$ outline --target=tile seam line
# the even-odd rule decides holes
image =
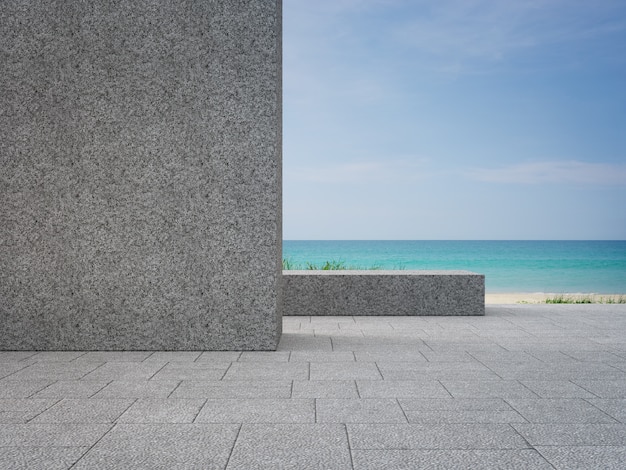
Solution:
[[[231,361],[227,368],[226,368],[224,372],[219,380],[220,381],[224,381],[228,372],[229,372],[232,367],[234,362]],[[238,355],[238,359],[241,355],[241,353],[239,357]]]
[[[346,423],[342,423],[343,429],[346,436],[346,441],[348,448],[348,452],[350,459],[350,464],[352,469],[354,470],[354,460],[352,450],[350,435],[349,436],[348,428]]]
[[[96,395],[103,390],[114,381],[112,380],[111,380],[108,382],[98,390],[94,393],[87,397],[87,399],[91,399],[95,397],[95,395]],[[79,381],[80,383],[80,380]]]
[[[609,413],[590,402],[585,398],[581,398],[581,400],[582,400],[601,412],[605,415],[614,420],[615,420],[616,423],[622,424],[622,422],[620,421],[615,417],[609,414]],[[613,424],[611,423],[606,423],[609,424]]]
[[[165,362],[163,366],[160,368],[153,374],[146,380],[149,381],[152,379],[168,365],[171,363],[168,361],[166,362]]]
[[[76,466],[94,447],[106,436],[116,427],[118,426],[118,422],[113,422],[115,423],[110,423],[110,427],[100,438],[96,440],[93,445],[89,446],[89,448],[67,469],[70,470]]]
[[[139,363],[143,363],[147,361],[146,360],[155,355],[157,351],[148,351],[150,352],[143,360],[139,361]]]
[[[90,374],[95,371],[112,361],[104,361],[99,365],[95,367],[89,371],[85,373],[78,378],[78,380],[82,380],[83,379]]]
[[[45,390],[51,386],[61,381],[57,380],[56,380],[51,383],[47,385],[26,397],[24,398],[27,399],[36,399],[35,396],[36,395],[41,392]],[[4,379],[5,378],[1,379],[4,380]]]
[[[534,446],[527,440],[523,434],[514,427],[513,423],[508,423],[507,426],[517,435],[523,440],[530,449],[534,449]],[[520,414],[524,419],[526,419],[524,416]],[[519,413],[516,409],[515,411],[519,414]],[[511,406],[510,403],[509,406]]]
[[[518,379],[514,379],[514,381],[518,383],[523,387],[528,390],[535,395],[540,399],[545,400],[550,398],[543,397],[529,387],[524,384],[522,380]],[[518,410],[514,410],[517,411],[521,416],[521,414]],[[509,404],[509,406],[513,406],[511,405]]]
[[[117,424],[122,416],[135,404],[139,401],[139,398],[128,399],[132,400],[130,404],[113,420],[113,424]],[[127,400],[124,398],[117,398],[115,399],[109,399],[112,400]]]
[[[559,469],[553,465],[551,461],[545,456],[543,455],[539,449],[533,447],[536,452],[554,469],[557,470]]]
[[[202,411],[205,407],[208,402],[208,398],[205,398],[203,401],[202,405],[199,407],[195,415],[191,421],[191,424],[196,424],[195,422],[198,417]]]
[[[450,395],[451,399],[457,399],[454,396],[445,385],[440,378],[435,381],[440,384],[446,392]]]
[[[26,397],[23,398],[27,399],[34,399],[34,395],[44,390],[50,386],[56,383],[60,382],[61,381],[57,379],[55,380],[54,380],[50,383],[38,389]]]
[[[172,398],[171,397],[174,393],[182,384],[183,380],[179,380],[178,383],[173,389],[166,397],[166,399]]]
[[[502,380],[505,380],[501,375],[496,372],[482,361],[475,356],[469,351],[464,351],[477,362],[490,371]],[[474,354],[476,353],[475,351]]]
[[[601,397],[595,393],[576,383],[571,379],[566,380],[570,383],[574,384],[574,385],[579,387],[589,393],[593,395],[594,395],[594,397],[599,399],[603,399],[603,397]]]
[[[402,406],[398,397],[397,398],[396,396],[395,401],[399,407],[405,419],[407,424],[411,423],[410,422],[406,413],[406,411]]]
[[[243,424],[239,424],[235,438],[227,459],[224,468],[226,470],[228,467],[234,451],[236,445],[243,426]]]
[[[34,416],[27,420],[26,421],[24,424],[28,424],[39,416],[45,412],[49,410],[64,400],[64,398],[60,398],[50,406],[38,413]]]

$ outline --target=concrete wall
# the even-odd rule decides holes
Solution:
[[[284,315],[286,315],[429,315],[484,315],[485,275],[462,271],[347,271],[283,271]]]
[[[229,349],[270,350],[276,348],[281,326],[281,0],[66,0],[5,0],[0,9],[0,349],[181,349]]]

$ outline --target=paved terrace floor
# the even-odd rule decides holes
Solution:
[[[0,352],[0,469],[138,469],[347,469],[486,468],[563,469],[624,468],[626,460],[626,305],[502,305],[487,307],[486,317],[285,317],[283,338],[278,352]]]

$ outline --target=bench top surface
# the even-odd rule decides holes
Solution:
[[[303,275],[320,276],[458,276],[466,276],[470,275],[477,276],[484,276],[481,274],[463,270],[283,270],[283,275],[292,276],[296,275],[301,276]]]

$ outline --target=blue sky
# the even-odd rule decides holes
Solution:
[[[285,239],[626,239],[626,1],[614,0],[283,0],[283,235]]]

